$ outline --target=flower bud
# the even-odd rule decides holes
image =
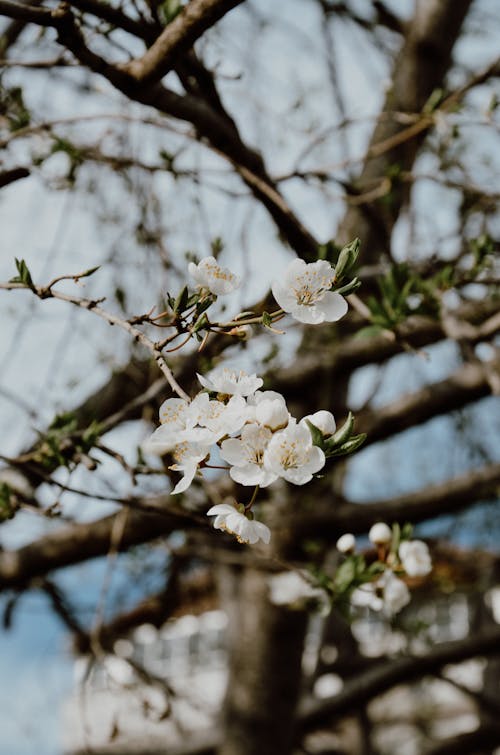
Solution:
[[[320,410],[315,413],[304,418],[300,421],[303,425],[307,419],[316,427],[320,430],[323,435],[327,437],[333,435],[336,429],[336,425],[335,420],[331,412],[324,410]]]
[[[392,531],[390,527],[385,523],[379,522],[372,526],[369,532],[369,538],[372,543],[376,545],[387,545],[391,542],[392,538]]]
[[[350,533],[346,533],[337,540],[336,547],[338,551],[345,554],[349,554],[354,552],[356,548],[356,541],[354,535]]]
[[[238,338],[243,341],[247,341],[252,335],[252,327],[249,325],[242,325],[240,326],[236,326],[231,329],[227,334]]]

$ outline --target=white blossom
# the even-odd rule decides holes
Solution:
[[[201,385],[212,392],[229,395],[248,396],[252,394],[260,388],[263,384],[263,380],[254,374],[250,375],[243,370],[235,371],[228,368],[223,368],[213,373],[209,378],[196,373]]]
[[[249,421],[254,420],[267,427],[274,432],[287,426],[291,418],[286,405],[285,399],[280,393],[273,391],[258,391],[253,395],[248,397],[247,401],[249,416]]]
[[[183,476],[172,491],[172,494],[178,494],[184,492],[191,484],[198,468],[199,463],[209,455],[209,449],[207,446],[189,442],[183,442],[176,445],[173,451],[174,464],[169,467],[171,470],[183,472]]]
[[[336,423],[332,413],[325,410],[321,410],[311,415],[308,415],[301,420],[299,424],[303,425],[309,429],[306,420],[310,422],[321,431],[324,436],[330,436],[334,434],[336,429]]]
[[[375,611],[382,611],[389,617],[399,612],[410,600],[410,594],[406,585],[402,580],[395,576],[391,570],[386,570],[376,581],[368,583],[356,588],[351,596],[351,604],[357,607],[368,607]]]
[[[201,427],[209,430],[212,437],[211,443],[216,442],[226,435],[229,435],[238,431],[242,428],[247,420],[247,406],[245,400],[242,396],[232,396],[227,403],[217,400],[210,400],[207,393],[200,394],[199,407],[198,422]]]
[[[392,530],[386,523],[380,522],[372,526],[369,532],[369,538],[372,543],[376,545],[387,545],[391,542],[392,538]]]
[[[268,428],[252,423],[245,426],[241,433],[241,439],[231,438],[222,442],[220,456],[232,466],[229,473],[234,481],[244,485],[266,487],[277,479],[278,475],[266,469],[263,462],[264,452],[272,436],[271,432]]]
[[[306,263],[299,258],[290,263],[283,277],[272,284],[272,293],[277,302],[282,309],[300,322],[314,324],[337,321],[346,314],[348,307],[346,300],[340,294],[330,291],[334,280],[334,271],[330,263],[324,260],[319,260],[313,263]]]
[[[239,543],[243,543],[254,544],[261,540],[266,544],[270,543],[271,531],[267,526],[257,520],[248,518],[245,514],[240,512],[233,504],[223,503],[212,506],[206,514],[210,516],[216,515],[213,524],[214,528],[223,530],[235,536]]]
[[[143,451],[159,455],[163,455],[173,450],[177,444],[184,442],[197,442],[207,444],[213,443],[213,433],[197,426],[203,413],[205,400],[200,397],[207,394],[199,394],[193,401],[189,402],[179,398],[169,398],[161,405],[159,413],[161,424],[142,445]]]
[[[427,544],[419,540],[412,541],[404,541],[400,544],[398,553],[404,570],[410,577],[424,576],[430,573],[432,569],[432,562]]]
[[[298,571],[287,571],[271,576],[268,581],[271,603],[278,606],[288,605],[299,607],[303,607],[306,602],[314,598],[322,603],[327,602],[327,597],[325,591],[320,588],[315,588]]]
[[[198,265],[192,262],[188,266],[188,270],[198,285],[209,290],[212,294],[219,295],[227,294],[237,289],[240,285],[240,278],[226,268],[221,267],[212,255],[201,260]]]
[[[346,533],[337,540],[336,547],[339,552],[346,554],[355,552],[356,547],[356,541],[354,535],[350,533]]]
[[[274,434],[270,441],[264,454],[264,463],[266,468],[280,477],[296,485],[302,485],[310,481],[314,473],[318,472],[325,465],[325,456],[322,450],[312,444],[311,434],[307,429],[291,422],[287,428]]]

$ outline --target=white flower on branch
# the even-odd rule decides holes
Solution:
[[[302,485],[310,481],[314,473],[318,472],[325,465],[325,456],[322,450],[312,444],[311,433],[305,428],[292,422],[287,428],[274,434],[264,454],[264,463],[266,468],[280,477],[296,485]]]
[[[247,399],[249,418],[267,427],[274,432],[287,426],[291,418],[286,405],[285,399],[280,393],[273,391],[258,391]]]
[[[392,530],[387,524],[382,522],[378,522],[372,526],[369,532],[369,538],[371,542],[375,545],[387,545],[391,542],[392,538]]]
[[[313,414],[305,417],[301,420],[299,424],[308,427],[306,420],[307,420],[320,430],[325,437],[333,435],[336,429],[336,423],[332,413],[325,410],[320,410]]]
[[[271,432],[268,428],[253,423],[245,426],[242,431],[240,439],[232,438],[222,441],[220,456],[232,466],[229,473],[234,481],[244,485],[266,487],[276,480],[279,476],[264,467],[264,452],[272,436]]]
[[[430,573],[432,569],[432,562],[427,544],[419,540],[412,541],[404,541],[400,544],[398,553],[403,568],[410,577],[424,576]]]
[[[354,552],[356,548],[356,541],[354,535],[351,533],[346,533],[337,540],[336,545],[337,550],[341,553],[345,554],[349,554]]]
[[[314,587],[310,583],[302,574],[296,571],[287,571],[271,576],[268,581],[270,596],[270,602],[275,605],[280,606],[287,605],[296,608],[304,608],[311,599],[317,601],[324,606],[329,605],[328,597],[323,589]]]
[[[334,281],[334,271],[330,263],[324,260],[319,260],[313,263],[306,263],[299,258],[290,263],[283,277],[272,284],[272,293],[279,306],[298,321],[309,324],[316,324],[337,321],[347,313],[348,307],[346,300],[340,294],[330,291]]]
[[[250,375],[243,370],[235,371],[228,368],[222,368],[208,377],[203,376],[197,373],[198,378],[203,387],[212,392],[228,395],[234,395],[246,397],[254,393],[263,385],[263,380],[254,374]]]
[[[222,503],[211,507],[207,513],[208,516],[216,516],[213,524],[214,528],[223,530],[235,536],[239,543],[256,544],[260,539],[266,544],[270,543],[271,533],[269,528],[261,522],[251,518],[238,510],[234,504]]]
[[[207,458],[209,454],[209,447],[196,443],[184,442],[176,445],[173,452],[173,456],[175,463],[169,467],[171,470],[183,472],[183,476],[172,491],[172,494],[178,494],[184,492],[191,484],[195,476],[199,463]]]
[[[239,287],[241,282],[239,277],[226,268],[221,267],[212,255],[201,260],[198,265],[192,262],[188,266],[188,271],[200,287],[207,289],[214,295],[222,295],[231,293]]]
[[[217,400],[210,400],[207,393],[203,393],[198,396],[197,408],[199,409],[198,420],[199,425],[209,430],[212,435],[211,443],[215,443],[226,435],[230,435],[237,432],[243,427],[247,420],[248,415],[246,402],[243,397],[238,395],[232,396],[227,403]]]
[[[153,432],[150,438],[143,443],[142,447],[145,452],[159,455],[163,455],[173,450],[177,444],[184,442],[196,442],[206,444],[214,443],[213,433],[205,428],[197,427],[199,420],[203,413],[205,401],[201,399],[201,395],[205,396],[208,394],[199,394],[194,400],[190,402],[177,398],[169,398],[161,405],[159,413],[161,425]]]
[[[410,602],[410,594],[406,585],[402,580],[395,576],[393,572],[388,569],[375,581],[363,585],[355,589],[351,596],[351,602],[353,606],[360,607],[367,607],[378,612],[383,611],[389,618],[400,611]]]

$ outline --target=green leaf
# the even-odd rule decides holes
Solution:
[[[18,273],[18,275],[10,280],[10,282],[17,283],[21,283],[33,290],[36,290],[29,270],[24,259],[20,259],[15,258],[15,262]]]
[[[309,419],[306,419],[306,423],[308,426],[311,433],[313,445],[323,448],[324,446],[324,438],[323,434],[320,429],[315,426]]]
[[[338,456],[346,455],[352,453],[356,450],[363,444],[366,439],[367,435],[365,434],[360,434],[353,437],[348,441],[337,448],[325,452],[327,457]]]
[[[336,592],[342,593],[347,591],[351,586],[356,577],[356,563],[353,558],[349,558],[337,568],[334,580],[334,588]]]
[[[214,295],[209,297],[205,298],[197,303],[196,308],[196,316],[200,315],[208,309],[213,303],[217,296]]]
[[[399,523],[394,523],[392,527],[392,534],[393,532],[391,543],[391,553],[397,554],[401,540],[401,529]]]
[[[443,101],[445,97],[445,91],[441,88],[435,88],[432,92],[428,99],[424,105],[423,109],[423,113],[430,114],[434,112],[439,106]]]
[[[332,289],[337,293],[346,296],[352,293],[359,288],[362,284],[358,277],[355,277],[348,283],[338,288]]]
[[[413,525],[410,523],[405,523],[401,529],[401,541],[411,539],[413,531]]]
[[[211,250],[214,257],[217,258],[219,254],[223,251],[224,247],[224,245],[223,240],[219,237],[215,237],[211,242]]]
[[[197,334],[201,329],[206,328],[209,323],[207,316],[204,312],[195,322],[191,329],[192,333]]]
[[[344,443],[352,434],[352,432],[354,425],[354,415],[350,410],[348,416],[345,422],[342,426],[332,437],[328,439],[326,445],[328,448],[340,445]]]
[[[98,270],[100,269],[100,265],[93,267],[85,271],[77,276],[80,278],[88,277],[92,275]]]
[[[175,314],[181,313],[185,311],[189,294],[187,286],[184,286],[176,298],[174,302],[173,310]]]

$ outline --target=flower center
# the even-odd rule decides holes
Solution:
[[[292,288],[296,298],[297,304],[306,306],[310,306],[321,300],[326,292],[331,288],[333,277],[315,272],[307,271],[296,281],[296,287]]]
[[[307,460],[308,455],[305,449],[301,447],[296,441],[289,441],[291,442],[281,444],[282,453],[280,459],[281,466],[285,469],[295,468],[304,464]]]
[[[176,445],[173,452],[172,456],[176,463],[181,463],[185,459],[188,454],[188,450],[189,446],[187,440]]]
[[[235,278],[234,274],[229,271],[222,268],[216,264],[212,263],[208,263],[204,266],[208,275],[214,278],[232,282]]]

